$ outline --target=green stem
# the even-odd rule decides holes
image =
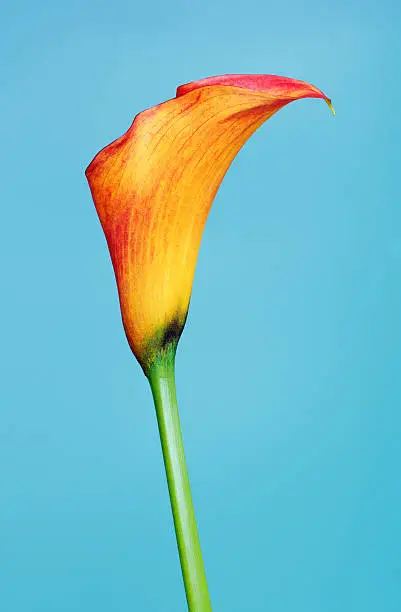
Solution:
[[[171,347],[150,367],[147,374],[151,387],[155,405],[166,473],[181,565],[189,612],[211,612],[211,606],[206,579],[191,493],[184,452],[177,403],[174,371],[175,347]]]

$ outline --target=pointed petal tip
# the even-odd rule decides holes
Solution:
[[[328,106],[331,111],[333,116],[336,116],[336,113],[334,107],[333,107],[331,99],[327,98],[325,98],[325,100]]]

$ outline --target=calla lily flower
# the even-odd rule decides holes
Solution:
[[[234,157],[259,126],[290,102],[303,98],[322,98],[330,105],[330,101],[317,87],[298,80],[270,75],[226,75],[201,80],[178,87],[176,97],[138,114],[125,134],[100,151],[89,166],[86,173],[95,204],[108,244],[117,281],[123,322],[129,344],[146,373],[161,351],[170,343],[177,343],[186,320],[199,248],[205,223],[215,195]]]
[[[303,98],[322,98],[332,108],[330,99],[314,86],[302,81],[271,75],[227,75],[200,80],[178,87],[176,97],[139,113],[126,133],[99,152],[85,171],[98,215],[106,237],[116,277],[123,323],[129,344],[149,380],[155,405],[188,608],[191,612],[209,612],[211,607],[185,461],[175,389],[174,366],[176,348],[186,320],[199,248],[205,224],[216,193],[233,159],[250,136],[271,116],[290,102]]]

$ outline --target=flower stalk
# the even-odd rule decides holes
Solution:
[[[154,400],[172,511],[184,584],[189,612],[211,612],[211,606],[199,539],[185,458],[178,409],[175,381],[175,361],[176,343],[169,345],[154,362],[147,372]]]

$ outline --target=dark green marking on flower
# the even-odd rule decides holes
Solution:
[[[177,313],[170,322],[158,329],[144,346],[141,352],[141,357],[139,360],[145,375],[148,376],[150,369],[155,362],[164,358],[167,353],[175,356],[177,346],[185,325],[187,314],[183,315]]]

